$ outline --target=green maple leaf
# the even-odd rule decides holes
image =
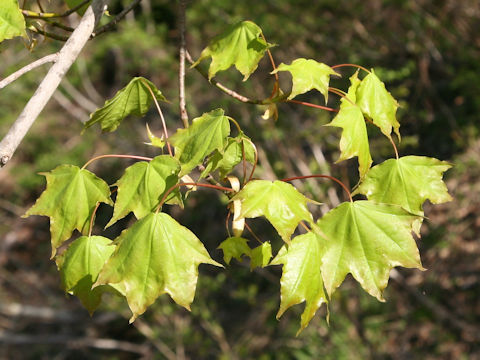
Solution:
[[[2,0],[2,3],[0,7],[0,42],[6,39],[10,39],[17,36],[25,36],[25,20],[20,9],[19,10],[19,5],[17,0]]]
[[[291,242],[288,247],[282,247],[276,257],[272,260],[271,265],[278,265],[283,264],[283,269],[281,281],[281,302],[279,310],[277,314],[277,320],[290,307],[306,300],[306,305],[304,311],[301,316],[301,324],[299,329],[297,335],[306,327],[322,303],[328,303],[324,290],[321,272],[321,248],[319,235],[309,231],[309,233],[297,236]]]
[[[262,32],[261,28],[251,21],[242,21],[228,27],[225,32],[215,37],[205,49],[201,53],[199,58],[191,67],[195,67],[203,60],[211,57],[211,61],[208,73],[209,80],[213,78],[217,72],[223,71],[234,65],[239,72],[244,76],[244,82],[256,70],[259,62],[264,55],[265,51],[273,45],[266,42],[261,36]]]
[[[221,243],[217,248],[223,250],[223,257],[226,264],[229,265],[232,258],[236,258],[240,262],[243,255],[250,256],[251,250],[247,244],[248,240],[240,237],[229,237]]]
[[[251,270],[252,270],[257,267],[262,267],[268,266],[272,257],[272,248],[270,242],[264,242],[263,244],[255,248],[251,249],[250,258],[251,256],[251,261],[250,266]]]
[[[223,151],[227,143],[227,138],[230,133],[230,127],[228,118],[224,114],[223,109],[217,109],[208,113],[204,113],[201,117],[195,118],[192,122],[191,126],[185,129],[180,129],[172,136],[167,140],[175,146],[175,157],[181,162],[181,169],[180,176],[185,175],[202,162],[204,158],[215,150]]]
[[[100,123],[102,130],[112,132],[119,126],[123,119],[130,115],[141,117],[147,113],[153,101],[149,88],[152,91],[158,101],[167,101],[160,91],[156,87],[152,82],[142,77],[136,77],[131,80],[127,86],[117,92],[114,97],[106,101],[103,107],[97,110],[90,115],[90,120],[85,123],[84,131],[96,123]]]
[[[234,168],[237,165],[243,161],[243,154],[245,154],[245,160],[253,164],[255,161],[255,150],[248,138],[243,133],[234,138],[228,138],[226,147],[222,152],[215,150],[208,160],[205,166],[205,170],[201,174],[200,178],[204,178],[210,173],[218,170],[221,178],[225,178]]]
[[[179,181],[178,174],[180,170],[180,166],[177,160],[167,155],[159,155],[149,162],[138,162],[126,169],[124,175],[120,178],[116,184],[118,187],[118,193],[115,204],[113,216],[106,227],[109,227],[132,211],[138,220],[151,212],[158,205],[162,195]],[[173,196],[179,199],[179,193],[177,189],[176,193],[173,191],[170,200]]]
[[[102,294],[109,289],[107,286],[103,286],[97,287],[92,290],[92,286],[97,279],[99,273],[105,263],[115,250],[111,240],[100,236],[82,236],[74,241],[63,254],[56,259],[57,265],[60,271],[63,286],[65,291],[78,297],[91,315],[97,309],[101,301]]]
[[[292,235],[300,221],[304,220],[308,222],[312,222],[312,215],[308,210],[306,204],[308,199],[300,193],[291,185],[281,181],[253,180],[248,183],[238,194],[233,197],[231,201],[238,200],[242,200],[241,211],[239,218],[253,218],[261,216],[265,216],[275,228],[285,242],[289,242]]]
[[[32,215],[42,215],[50,217],[50,225],[52,249],[52,257],[56,254],[56,249],[66,240],[71,237],[72,232],[76,229],[84,234],[88,231],[92,214],[98,202],[102,202],[113,206],[113,204],[110,198],[110,190],[108,184],[87,170],[71,165],[61,165],[50,172],[41,174],[46,176],[47,184],[46,190],[42,194],[33,206],[26,212],[25,217]]]
[[[355,105],[356,97],[356,92],[360,82],[357,71],[350,79],[351,84],[348,90],[347,97],[349,99],[342,98],[339,112],[332,121],[326,126],[333,126],[343,128],[340,144],[341,155],[337,161],[338,162],[357,156],[358,158],[360,179],[363,178],[370,168],[372,160],[369,148],[369,144],[367,130],[364,118],[361,109]]]
[[[292,76],[292,91],[288,98],[288,99],[292,99],[296,96],[307,92],[313,89],[319,90],[318,91],[325,96],[325,104],[328,100],[328,90],[330,78],[331,75],[340,75],[327,65],[311,59],[300,58],[295,60],[289,65],[282,63],[271,73],[274,74],[280,71],[289,71]]]
[[[357,97],[356,102],[366,116],[371,119],[374,124],[380,128],[381,132],[390,138],[391,137],[392,127],[400,140],[399,126],[400,126],[396,118],[396,111],[398,107],[398,103],[386,89],[384,83],[375,75],[373,68],[370,73],[363,79],[357,90]]]
[[[394,204],[402,206],[406,210],[422,217],[424,214],[422,206],[427,199],[436,204],[447,202],[452,199],[445,184],[442,179],[443,173],[451,167],[449,163],[432,158],[419,156],[407,156],[396,159],[390,159],[372,168],[358,188],[355,192],[366,195],[368,199],[383,203]],[[419,233],[421,222],[421,217],[414,226],[415,232]]]
[[[130,322],[140,315],[162,294],[168,293],[175,302],[189,310],[194,297],[198,274],[198,267],[200,263],[206,263],[221,266],[211,258],[201,242],[191,231],[182,226],[166,213],[150,213],[121,234],[115,241],[116,249],[100,273],[97,281],[94,286],[108,284],[122,288],[130,308],[133,314]]]
[[[326,290],[330,296],[343,281],[348,272],[360,283],[364,290],[381,301],[384,301],[382,293],[387,285],[390,271],[394,266],[401,266],[423,270],[417,246],[411,232],[412,226],[417,217],[408,212],[399,206],[386,204],[381,204],[370,201],[356,201],[341,204],[322,217],[318,222],[318,226],[325,237],[322,241],[322,261],[321,270]]]

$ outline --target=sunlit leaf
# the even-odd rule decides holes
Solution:
[[[19,5],[17,0],[2,0],[0,8],[0,42],[6,39],[10,39],[17,36],[25,36],[25,20],[20,9],[19,10]]]
[[[290,307],[306,300],[306,305],[301,317],[301,325],[297,335],[306,327],[322,303],[328,303],[327,298],[324,292],[321,271],[321,248],[320,243],[322,240],[317,234],[310,232],[296,237],[295,237],[287,247],[282,247],[276,257],[272,260],[271,265],[278,265],[283,264],[283,269],[281,281],[281,302],[277,317],[280,318],[285,311]]]
[[[261,216],[265,216],[275,228],[285,242],[289,242],[291,236],[301,220],[312,222],[312,216],[306,206],[308,199],[300,193],[291,185],[282,181],[252,180],[231,200],[242,200],[242,209],[240,217],[249,218],[253,218]]]
[[[52,249],[52,258],[55,254],[57,249],[63,242],[71,237],[72,232],[76,229],[84,234],[88,232],[90,220],[97,203],[101,202],[112,205],[109,186],[104,181],[85,169],[81,169],[76,166],[70,165],[61,165],[50,172],[41,174],[46,176],[47,184],[47,188],[33,206],[26,212],[25,216],[36,215],[42,215],[50,217],[50,225]]]
[[[110,132],[114,131],[127,116],[132,115],[140,117],[144,116],[148,111],[153,101],[150,89],[158,101],[166,101],[166,99],[153,83],[146,79],[141,77],[136,77],[131,80],[127,86],[117,92],[115,96],[105,102],[104,106],[90,115],[90,120],[86,122],[84,129],[85,130],[98,122],[101,126],[102,130]]]
[[[322,262],[321,269],[326,290],[330,296],[343,281],[348,273],[352,274],[355,279],[360,283],[364,290],[381,301],[383,301],[383,291],[387,285],[390,271],[395,266],[423,269],[420,260],[419,252],[411,231],[413,222],[418,218],[397,205],[380,204],[370,201],[356,201],[341,204],[326,214],[318,221],[318,225],[325,238],[321,237],[322,251]]]
[[[356,192],[366,195],[368,199],[383,203],[396,204],[401,206],[408,211],[419,216],[424,216],[422,205],[427,199],[436,204],[443,203],[452,200],[447,188],[442,179],[443,173],[451,167],[449,163],[432,158],[419,156],[408,156],[397,159],[390,159],[380,164],[373,167],[360,185]],[[419,218],[417,226],[413,229],[418,233],[422,218]]]
[[[110,239],[99,236],[82,236],[74,241],[62,255],[57,260],[57,264],[59,268],[63,286],[65,291],[77,296],[91,314],[96,310],[100,303],[102,294],[107,290],[107,286],[101,286],[91,289],[93,284],[97,279],[99,273],[105,263],[114,251],[115,247]]]
[[[116,184],[118,187],[118,193],[115,204],[113,216],[106,227],[110,226],[120,219],[124,217],[132,211],[138,220],[150,213],[158,205],[162,195],[179,181],[178,174],[180,170],[180,166],[177,160],[167,155],[161,155],[156,157],[151,162],[138,162],[126,169],[124,175],[120,178]],[[172,193],[172,196],[180,197],[178,190]]]
[[[191,67],[197,66],[201,61],[210,57],[212,60],[209,68],[208,75],[209,79],[213,78],[217,72],[223,71],[234,65],[239,72],[244,76],[244,82],[256,70],[258,63],[268,48],[272,46],[263,39],[261,35],[263,30],[251,21],[242,21],[228,27],[224,32],[213,39],[207,47],[203,50],[198,60]]]
[[[288,99],[292,99],[296,96],[314,89],[318,90],[325,98],[326,103],[328,100],[328,90],[330,78],[331,75],[340,75],[327,65],[311,59],[300,58],[295,60],[289,65],[282,63],[271,73],[274,74],[280,71],[289,71],[292,76],[292,91],[288,98]]]
[[[373,123],[380,128],[381,132],[388,137],[391,137],[392,127],[400,140],[399,124],[396,118],[396,112],[398,107],[398,103],[386,89],[384,83],[375,75],[373,68],[370,73],[363,79],[357,90],[357,104],[365,115],[372,120]]]
[[[249,240],[239,237],[229,237],[220,244],[218,248],[222,250],[224,255],[223,256],[224,260],[227,265],[230,264],[231,259],[234,258],[241,262],[242,255],[250,256],[251,250],[247,243]]]
[[[369,148],[369,144],[367,130],[364,118],[362,112],[359,107],[355,105],[356,97],[356,91],[360,83],[356,72],[350,79],[351,84],[348,90],[347,97],[349,99],[342,98],[339,112],[332,121],[326,126],[333,126],[343,128],[340,144],[341,155],[337,161],[338,162],[357,156],[358,158],[360,178],[363,178],[370,168],[372,161]]]
[[[175,146],[175,157],[181,162],[181,169],[180,176],[185,175],[202,162],[204,158],[215,150],[223,151],[227,143],[227,138],[230,133],[230,127],[228,118],[224,114],[223,109],[217,109],[208,113],[204,113],[201,117],[195,118],[190,126],[185,129],[180,129],[172,136],[167,140]]]
[[[117,285],[124,288],[127,301],[133,314],[129,322],[132,322],[140,315],[162,294],[168,293],[177,304],[189,309],[194,297],[198,274],[198,264],[205,263],[221,266],[211,258],[203,245],[191,231],[181,225],[168,215],[164,213],[150,213],[121,234],[115,241],[116,248],[114,253],[103,268],[94,286],[106,284]]]
[[[264,242],[263,244],[255,248],[251,249],[251,262],[250,267],[252,270],[257,267],[264,267],[268,265],[269,265],[270,260],[272,257],[272,248],[270,242]]]

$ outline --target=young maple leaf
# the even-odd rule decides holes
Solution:
[[[98,202],[102,202],[113,206],[110,196],[110,190],[108,184],[86,169],[81,169],[76,166],[70,165],[61,165],[50,172],[40,173],[46,177],[47,183],[47,187],[35,204],[27,211],[24,217],[32,215],[41,215],[50,217],[50,225],[52,249],[52,258],[55,256],[56,250],[63,242],[71,237],[72,232],[76,229],[84,234],[88,231],[93,212]]]

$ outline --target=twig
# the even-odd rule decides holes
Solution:
[[[186,7],[185,0],[180,0],[179,11],[179,22],[180,38],[179,61],[179,100],[180,114],[185,128],[189,127],[189,122],[188,115],[186,107],[185,92],[185,54],[186,50],[185,31],[186,26],[185,23],[185,15]]]
[[[19,78],[26,73],[40,66],[50,62],[56,62],[58,58],[59,53],[55,53],[46,56],[35,61],[27,65],[0,81],[0,89],[5,87]]]
[[[88,40],[96,24],[100,19],[104,10],[104,5],[107,0],[93,0],[92,5],[89,6],[78,26],[58,54],[58,58],[26,105],[24,109],[0,143],[0,167],[6,165],[13,155],[22,140],[59,85],[62,79],[78,56],[83,47]]]
[[[140,0],[135,0],[121,12],[111,21],[105,25],[99,28],[91,34],[91,38],[93,38],[99,35],[108,31],[109,31],[116,26],[119,21],[120,21],[132,10],[142,1]]]
[[[56,40],[65,42],[68,41],[68,37],[63,35],[61,35],[43,30],[39,28],[36,24],[33,24],[29,29],[32,31],[42,35],[49,38]]]
[[[55,13],[46,13],[40,12],[40,13],[27,10],[22,10],[22,14],[27,18],[31,18],[44,19],[51,18],[66,17],[77,11],[79,9],[87,4],[91,0],[84,0],[83,2],[67,11],[61,14]]]

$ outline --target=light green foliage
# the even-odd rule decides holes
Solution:
[[[223,71],[234,65],[239,72],[244,76],[244,82],[256,70],[258,63],[264,55],[266,50],[273,45],[268,43],[261,37],[262,31],[257,25],[250,21],[242,21],[230,26],[221,34],[214,38],[211,42],[201,53],[200,57],[191,67],[195,67],[203,60],[210,57],[212,58],[208,73],[209,79],[213,78],[217,72]]]
[[[320,270],[322,264],[321,255],[321,246],[320,244],[323,240],[320,236],[310,231],[309,233],[297,236],[291,242],[288,247],[284,246],[272,261],[270,265],[278,265],[283,264],[283,270],[281,280],[281,302],[277,317],[280,318],[285,311],[290,307],[301,302],[306,301],[306,305],[301,317],[301,324],[299,329],[297,335],[306,327],[322,303],[328,303],[327,298],[324,292],[322,277]]]
[[[351,84],[348,90],[347,97],[349,99],[342,98],[339,112],[328,126],[332,126],[339,127],[343,129],[340,141],[340,146],[341,154],[337,162],[339,162],[357,156],[358,158],[360,178],[363,178],[370,168],[372,161],[370,153],[367,130],[364,118],[362,112],[359,107],[355,105],[356,97],[356,92],[360,82],[358,78],[358,71],[350,79]]]
[[[265,216],[275,228],[285,242],[289,242],[292,235],[300,221],[312,222],[312,216],[306,206],[308,199],[300,193],[291,185],[282,181],[252,180],[231,200],[242,200],[242,206],[240,218],[253,218],[261,216]]]
[[[111,240],[101,236],[82,236],[74,241],[63,254],[56,259],[57,265],[60,271],[63,286],[65,291],[78,297],[82,303],[92,315],[100,304],[102,294],[109,288],[106,286],[101,286],[91,289],[97,278],[100,271],[109,257],[111,256],[115,248],[112,244]]]
[[[104,106],[90,115],[90,119],[85,125],[84,130],[99,122],[102,129],[102,131],[113,132],[127,116],[132,115],[141,117],[147,113],[153,101],[150,89],[158,101],[166,101],[166,99],[153,83],[146,79],[141,77],[136,77],[131,80],[127,86],[117,92],[115,96],[105,102]]]
[[[406,210],[416,215],[423,216],[424,214],[422,206],[427,199],[436,204],[447,202],[452,199],[445,184],[442,179],[443,173],[451,167],[449,163],[432,158],[419,156],[408,156],[397,159],[390,159],[372,168],[358,188],[356,192],[366,195],[368,199],[383,203],[396,204],[401,206]],[[422,219],[420,217],[415,226],[415,232],[419,233],[419,228]]]
[[[127,168],[124,174],[116,184],[118,187],[117,193],[118,193],[114,208],[113,217],[107,225],[109,227],[132,211],[138,220],[151,212],[158,205],[162,195],[179,181],[178,174],[180,170],[180,166],[177,160],[167,155],[161,155],[148,162],[139,162]],[[176,200],[181,202],[179,190],[170,193],[178,199]]]
[[[325,237],[322,241],[322,249],[321,253],[322,261],[321,269],[326,290],[330,296],[343,281],[348,272],[360,283],[364,290],[379,300],[384,301],[382,293],[387,285],[390,271],[394,266],[401,266],[423,270],[417,246],[411,232],[412,226],[417,217],[397,205],[380,204],[370,201],[344,202],[329,212],[318,221],[318,226]]]
[[[392,127],[400,140],[399,124],[396,118],[396,111],[398,107],[398,103],[386,89],[384,83],[375,75],[373,68],[370,73],[363,79],[357,90],[357,104],[365,115],[372,120],[373,123],[380,128],[381,132],[388,137],[391,137]]]
[[[257,267],[264,267],[269,265],[270,260],[272,257],[272,248],[270,242],[265,242],[259,246],[255,248],[251,249],[251,255],[250,253],[251,261],[250,266],[251,270],[252,270]]]
[[[247,243],[248,241],[247,239],[239,237],[229,237],[221,243],[217,248],[223,250],[223,257],[226,264],[229,265],[232,258],[236,258],[240,262],[243,255],[250,256],[251,250]]]
[[[115,241],[116,249],[112,256],[101,271],[95,286],[106,284],[116,285],[124,289],[126,298],[133,315],[130,320],[131,323],[140,315],[162,294],[168,293],[177,304],[189,309],[194,297],[198,274],[198,264],[205,263],[221,266],[211,258],[201,242],[191,231],[181,225],[168,215],[164,213],[150,213],[121,234]]]
[[[10,39],[17,36],[25,36],[25,21],[21,11],[17,0],[2,0],[0,7],[0,42],[6,39]]]
[[[205,166],[205,170],[201,173],[201,178],[206,177],[208,174],[218,170],[221,178],[225,178],[230,173],[231,173],[234,167],[243,161],[243,154],[245,154],[245,160],[253,164],[255,160],[255,150],[248,138],[243,133],[234,138],[229,138],[226,146],[223,152],[216,150],[213,153],[209,158]]]
[[[227,144],[227,138],[230,133],[230,127],[228,118],[224,114],[223,109],[217,109],[204,114],[200,117],[194,119],[191,125],[185,129],[180,129],[172,136],[167,140],[175,146],[175,157],[181,162],[181,168],[180,177],[188,173],[203,161],[203,159],[215,150],[222,152]]]
[[[298,95],[314,89],[318,90],[325,98],[325,104],[328,100],[328,90],[330,78],[331,75],[340,75],[327,65],[311,59],[300,58],[295,60],[289,65],[282,63],[271,73],[274,74],[280,71],[289,71],[292,76],[292,91],[288,98],[291,99]]]
[[[47,183],[47,188],[33,206],[26,212],[25,216],[36,215],[42,215],[50,217],[50,225],[52,249],[52,257],[54,256],[58,247],[66,240],[71,237],[72,232],[76,229],[84,234],[88,231],[92,214],[98,202],[102,202],[108,204],[113,205],[110,196],[110,190],[108,186],[104,181],[85,169],[81,169],[72,165],[62,165],[47,173],[41,173],[46,177]]]

